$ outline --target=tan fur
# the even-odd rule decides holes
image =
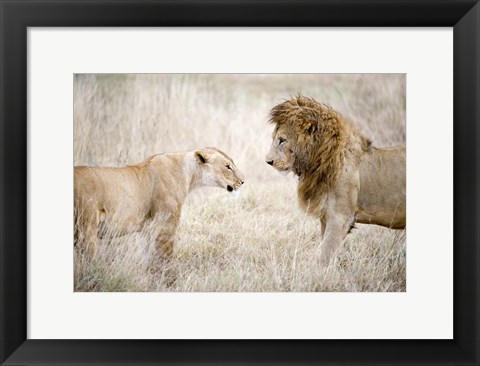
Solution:
[[[155,155],[138,164],[119,168],[103,168],[79,166],[74,168],[74,200],[76,227],[75,234],[75,243],[91,258],[95,255],[97,237],[123,235],[139,230],[148,222],[153,221],[157,229],[156,238],[156,247],[160,257],[167,258],[172,255],[174,235],[179,222],[182,206],[189,192],[199,186],[211,186],[237,190],[243,183],[243,177],[231,159],[226,154],[215,148],[207,148],[196,151]]]
[[[406,224],[406,157],[405,146],[389,148],[376,148],[371,146],[371,142],[357,131],[351,123],[329,105],[318,103],[314,99],[298,96],[276,106],[271,110],[270,121],[275,125],[272,144],[266,160],[278,170],[295,173],[299,177],[298,195],[301,206],[306,210],[320,219],[322,224],[322,232],[321,259],[322,265],[328,265],[338,247],[355,223],[375,224],[396,229],[404,229]]]

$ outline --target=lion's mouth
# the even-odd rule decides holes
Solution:
[[[278,172],[286,174],[292,170],[292,168],[288,166],[288,167],[280,165],[274,165],[274,167]]]

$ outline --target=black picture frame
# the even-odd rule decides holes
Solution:
[[[460,365],[479,365],[479,229],[479,172],[480,6],[476,0],[427,0],[414,1],[344,0],[330,1],[294,0],[232,0],[228,1],[206,0],[157,1],[153,0],[56,1],[44,0],[0,0],[1,45],[0,92],[0,253],[1,257],[0,270],[0,363],[4,365],[95,364],[302,364]],[[313,27],[380,26],[411,27],[453,27],[454,42],[454,340],[31,340],[27,339],[27,137],[27,27],[63,27],[200,26]],[[437,230],[431,226],[424,230]]]

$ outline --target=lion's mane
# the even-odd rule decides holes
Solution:
[[[307,207],[313,204],[320,204],[319,200],[336,185],[338,178],[347,159],[354,159],[357,165],[362,154],[370,149],[371,141],[359,133],[349,121],[328,105],[319,103],[313,99],[299,95],[276,106],[270,112],[270,122],[278,128],[282,126],[286,127],[290,134],[296,138],[293,150],[295,157],[293,169],[294,173],[299,176],[298,193],[302,206]]]

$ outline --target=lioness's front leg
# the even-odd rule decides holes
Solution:
[[[159,224],[158,233],[156,237],[156,254],[158,258],[165,259],[170,259],[173,253],[173,249],[175,237],[176,230],[179,222],[179,214],[172,215],[164,220],[159,220]]]
[[[156,241],[156,252],[158,257],[164,259],[170,259],[172,255],[173,251],[174,239],[174,231],[169,230],[165,231],[162,230],[157,236]]]

